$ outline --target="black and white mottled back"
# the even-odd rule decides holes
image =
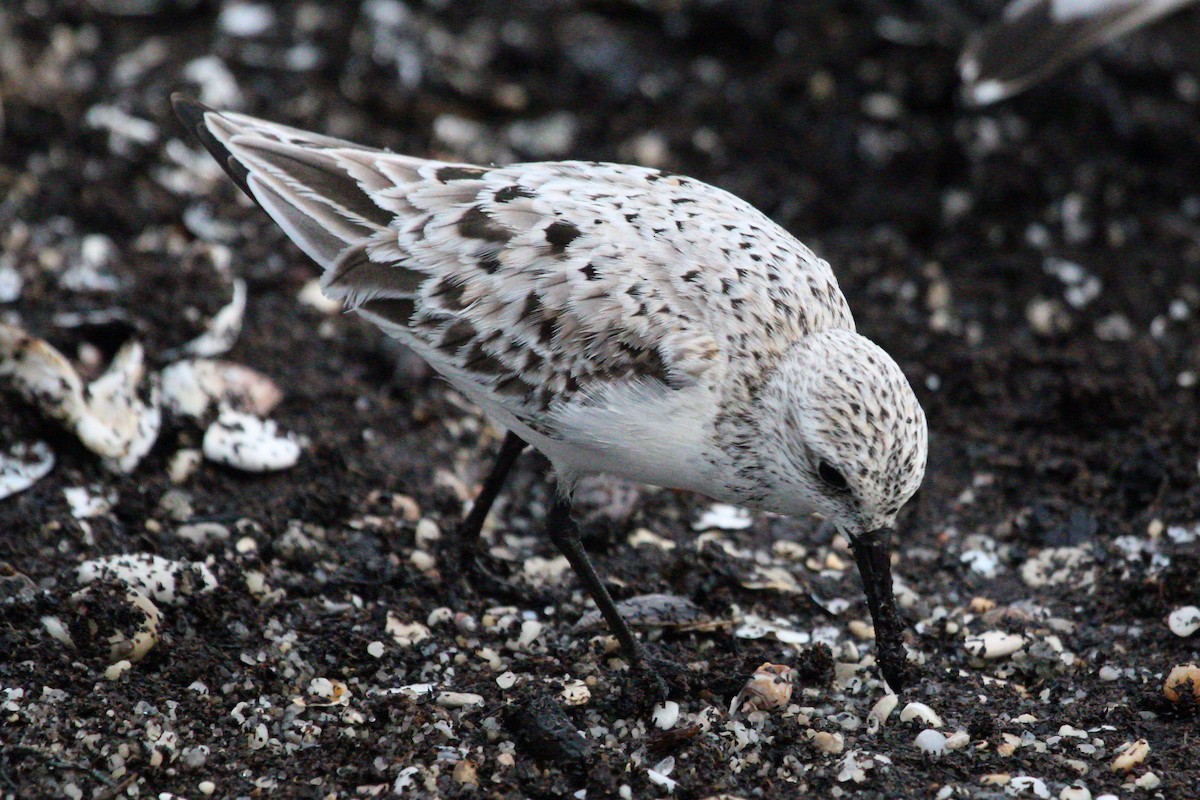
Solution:
[[[547,454],[567,486],[582,472],[607,471],[648,483],[690,489],[725,499],[763,504],[775,495],[751,484],[764,474],[748,441],[764,429],[757,399],[779,367],[814,332],[840,328],[855,337],[853,319],[829,265],[751,205],[703,182],[643,167],[570,161],[486,167],[431,161],[380,151],[176,99],[178,113],[245,189],[323,269],[323,291],[409,345],[488,413]],[[868,366],[863,385],[879,385]],[[908,498],[911,474],[902,479]]]

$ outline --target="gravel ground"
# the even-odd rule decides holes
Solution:
[[[0,792],[3,797],[635,797],[1194,798],[1200,795],[1196,702],[1174,669],[1200,658],[1200,474],[1200,315],[1200,14],[1195,9],[1106,49],[1096,59],[1001,107],[976,112],[958,103],[954,62],[966,32],[998,9],[996,3],[764,3],[739,0],[608,2],[284,2],[11,0],[0,9],[0,452],[0,504]],[[168,111],[171,92],[402,152],[485,162],[570,157],[643,163],[693,175],[748,198],[832,262],[863,331],[897,356],[929,413],[930,474],[900,524],[896,584],[922,680],[895,700],[879,685],[862,591],[846,545],[814,520],[752,517],[693,496],[597,479],[585,486],[586,543],[617,595],[662,654],[694,666],[694,676],[663,707],[648,709],[570,572],[539,532],[549,488],[541,458],[524,456],[486,534],[500,582],[449,602],[438,547],[476,490],[503,432],[376,331],[313,296],[314,268],[182,133]]]

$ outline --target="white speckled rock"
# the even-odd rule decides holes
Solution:
[[[0,500],[25,490],[47,475],[53,469],[55,462],[54,454],[44,442],[37,441],[30,443],[16,443],[6,451],[0,451]]]
[[[136,554],[109,556],[85,562],[78,567],[77,579],[82,585],[103,579],[115,579],[161,603],[173,604],[180,602],[189,595],[211,591],[217,587],[218,582],[207,566],[198,562],[173,561],[153,554],[140,553]]]
[[[1168,618],[1168,626],[1172,633],[1182,638],[1191,637],[1200,627],[1200,608],[1190,605],[1178,608],[1171,612]]]
[[[175,414],[197,418],[204,416],[214,404],[245,411],[260,416],[268,414],[282,400],[282,392],[270,378],[246,366],[227,361],[208,359],[188,359],[173,363],[162,370],[161,376],[164,405]]]
[[[262,420],[250,414],[228,410],[223,410],[217,420],[211,424],[205,433],[202,445],[204,455],[209,460],[249,472],[266,472],[290,468],[298,461],[301,450],[300,442],[292,434],[279,434],[276,423],[270,420]]]

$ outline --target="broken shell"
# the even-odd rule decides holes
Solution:
[[[736,697],[731,705],[731,713],[739,710],[743,713],[774,710],[786,707],[790,701],[793,687],[792,678],[794,671],[791,667],[767,662],[758,667],[750,679]]]
[[[162,370],[162,388],[164,404],[175,414],[199,418],[204,416],[214,404],[262,416],[268,414],[282,400],[282,392],[270,378],[248,367],[228,361],[208,359],[189,359],[172,364]]]
[[[989,631],[977,636],[968,637],[964,643],[964,648],[971,656],[984,658],[989,660],[1003,658],[1013,654],[1022,648],[1025,643],[1024,637],[1014,634],[1009,634],[1002,631]]]
[[[436,704],[445,708],[462,708],[467,706],[484,705],[484,699],[480,694],[449,691],[442,691],[437,694],[435,700]]]
[[[1190,692],[1200,701],[1200,665],[1193,663],[1176,665],[1170,672],[1164,683],[1164,695],[1172,702],[1179,702],[1181,696],[1189,692],[1188,685],[1190,681]]]
[[[146,375],[143,350],[137,342],[129,342],[120,349],[107,370],[85,388],[81,377],[67,359],[54,347],[14,326],[0,324],[0,378],[8,377],[18,391],[47,416],[64,422],[88,449],[100,456],[108,468],[129,473],[153,446],[162,424],[157,374]]]
[[[173,604],[192,594],[212,591],[218,585],[215,577],[205,564],[197,562],[175,561],[155,555],[145,553],[103,557],[85,562],[77,568],[77,581],[82,584],[88,584],[98,580],[117,580],[159,602]]]
[[[918,702],[909,702],[901,711],[899,717],[900,721],[906,723],[914,720],[918,720],[934,728],[939,728],[943,726],[943,722],[939,715],[931,709],[928,705]]]
[[[825,731],[814,731],[809,728],[810,737],[814,745],[822,752],[833,755],[841,754],[844,748],[844,738],[842,734],[838,733],[832,733]]]
[[[301,449],[299,441],[291,434],[279,434],[276,423],[271,420],[262,420],[252,415],[223,408],[218,419],[208,427],[203,438],[202,446],[205,457],[212,461],[250,472],[261,472],[281,470],[293,466],[298,460]]]
[[[158,631],[161,615],[156,605],[143,592],[117,584],[101,582],[84,588],[71,596],[70,601],[74,614],[71,624],[70,641],[83,650],[101,648],[106,657],[116,660],[123,659],[137,663],[159,642]]]
[[[878,700],[869,713],[867,721],[867,733],[873,733],[877,732],[879,728],[886,724],[887,720],[893,712],[898,704],[898,696],[895,694],[886,694]]]
[[[420,622],[405,623],[388,611],[385,627],[386,632],[393,637],[397,644],[405,647],[414,645],[428,639],[432,635],[430,629]]]
[[[587,704],[591,698],[591,694],[587,685],[581,680],[572,680],[565,685],[560,696],[564,703],[569,706],[577,706]]]
[[[652,720],[655,726],[662,730],[668,730],[672,728],[678,720],[680,713],[680,707],[678,703],[673,701],[666,701],[661,704],[655,706],[652,712]]]
[[[247,299],[247,287],[245,281],[239,278],[232,278],[232,295],[230,301],[208,320],[205,326],[205,331],[173,352],[180,352],[202,357],[208,357],[226,353],[236,342],[241,332]],[[227,248],[213,245],[212,250],[214,263],[222,273],[226,268],[221,267],[222,260],[228,265],[229,257]]]
[[[1200,609],[1195,606],[1183,606],[1172,611],[1168,617],[1168,626],[1172,633],[1182,638],[1189,637],[1200,629]]]
[[[1146,739],[1140,739],[1134,742],[1123,745],[1123,749],[1110,766],[1111,772],[1128,772],[1140,764],[1144,762],[1150,751],[1150,747]]]
[[[25,490],[44,477],[54,468],[55,457],[48,445],[43,442],[36,441],[31,443],[18,443],[9,448],[6,452],[0,451],[0,500]]]

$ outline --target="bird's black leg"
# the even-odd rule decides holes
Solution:
[[[456,529],[449,543],[448,554],[456,568],[456,576],[463,576],[472,566],[478,550],[480,535],[485,520],[516,460],[528,444],[516,434],[510,431],[505,436],[496,460],[467,516]]]
[[[671,677],[677,677],[687,669],[666,660],[649,656],[622,616],[581,544],[578,526],[571,516],[569,502],[557,494],[547,518],[547,533],[560,552],[564,555],[590,595],[634,668],[647,674],[653,682],[657,701],[667,697],[667,684],[662,673],[666,673]]]
[[[526,442],[513,432],[508,431],[502,443],[499,452],[491,470],[485,479],[479,493],[475,499],[468,514],[457,527],[452,539],[455,559],[460,570],[466,566],[477,553],[482,527],[511,470],[517,459],[527,446]]]

